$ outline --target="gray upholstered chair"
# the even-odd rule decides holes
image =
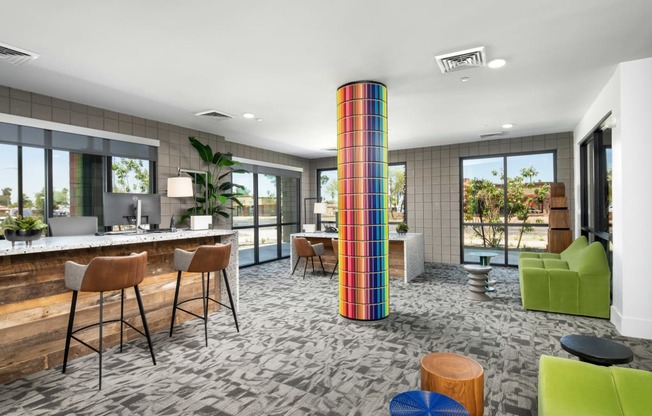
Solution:
[[[53,217],[48,219],[48,223],[50,227],[50,236],[56,236],[54,237],[65,236],[94,235],[98,230],[98,221],[97,217],[85,216],[80,216],[76,217]]]
[[[292,275],[293,275],[299,262],[301,258],[306,258],[303,276],[304,280],[308,262],[308,259],[310,259],[312,263],[312,268],[314,273],[314,256],[318,257],[321,264],[322,270],[324,275],[326,275],[321,256],[324,254],[324,247],[323,243],[311,244],[306,238],[300,237],[294,237],[294,243],[295,247],[297,256],[297,260],[292,271]]]
[[[123,325],[125,324],[137,332],[146,337],[154,366],[156,362],[138,285],[142,282],[145,275],[147,262],[147,252],[126,256],[114,256],[96,257],[86,266],[69,261],[65,263],[65,285],[73,292],[64,352],[63,368],[62,373],[66,372],[70,341],[74,339],[99,354],[99,386],[101,390],[102,372],[102,358],[103,324],[111,322],[120,322],[120,349],[122,353],[123,337]],[[79,292],[99,292],[100,296],[99,311],[99,323],[84,326],[73,331],[76,303]],[[130,287],[134,288],[143,325],[144,333],[124,320],[124,289]],[[103,321],[103,292],[121,290],[120,319]],[[99,346],[97,350],[89,344],[74,335],[76,332],[85,330],[93,326],[99,326]]]
[[[172,336],[176,311],[178,309],[203,320],[205,332],[205,345],[208,345],[207,327],[208,315],[208,300],[232,310],[237,332],[239,332],[239,328],[234,304],[226,271],[230,260],[231,244],[228,244],[204,245],[200,246],[193,252],[186,251],[181,249],[175,249],[174,256],[174,269],[178,271],[176,287],[170,329],[170,336]],[[182,272],[202,273],[202,296],[184,300],[180,302],[178,301]],[[219,272],[221,269],[230,304],[230,306],[224,304],[215,299],[210,297],[210,272]],[[180,304],[201,299],[203,306],[203,317],[179,306]],[[203,276],[207,274],[206,284]]]

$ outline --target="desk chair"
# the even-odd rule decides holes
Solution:
[[[303,276],[304,280],[309,257],[311,259],[313,272],[314,272],[314,256],[318,257],[321,264],[322,270],[325,276],[325,271],[321,257],[324,253],[324,247],[323,243],[311,244],[306,238],[300,237],[294,237],[294,243],[296,251],[298,257],[293,269],[292,274],[293,275],[299,262],[302,257],[306,258]]]
[[[83,216],[77,217],[53,217],[48,219],[48,223],[50,227],[50,236],[56,236],[54,237],[65,236],[94,235],[98,230],[98,221],[97,217]]]

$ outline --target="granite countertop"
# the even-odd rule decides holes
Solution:
[[[10,241],[0,240],[0,256],[6,256],[22,254],[48,252],[55,251],[130,244],[156,241],[177,240],[191,238],[230,235],[235,234],[237,230],[211,230],[179,230],[175,232],[145,233],[138,234],[134,233],[106,235],[91,235],[59,237],[43,237],[33,242],[31,247],[27,247],[26,242],[16,242],[13,249]]]

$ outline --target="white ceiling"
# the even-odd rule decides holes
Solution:
[[[388,85],[390,150],[481,140],[479,134],[500,131],[504,122],[516,125],[504,138],[572,130],[614,71],[617,63],[652,56],[652,0],[533,1],[515,0],[471,1],[397,0],[210,0],[176,1],[1,0],[0,42],[41,54],[38,59],[19,67],[0,61],[0,84],[222,135],[228,140],[309,158],[335,155],[323,149],[336,147],[335,91],[339,85],[356,80],[376,80]],[[433,56],[484,45],[488,59],[503,58],[509,63],[501,69],[478,68],[441,75]],[[192,114],[213,108],[239,117],[227,121],[205,120]],[[251,112],[263,121],[242,119],[241,114]],[[466,84],[459,81],[463,75],[471,78]]]

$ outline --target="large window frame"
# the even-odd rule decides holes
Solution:
[[[391,211],[390,211],[388,216],[390,225],[395,225],[403,222],[407,222],[407,185],[408,181],[407,172],[407,162],[394,162],[387,165],[390,167],[403,167],[403,175],[402,197],[400,201],[396,201],[398,206],[391,206],[392,201],[391,200],[390,189],[387,190],[388,196],[388,209],[391,210],[395,207],[397,212],[402,215],[398,218],[394,218]],[[335,178],[337,178],[337,168],[322,168],[316,170],[317,201],[323,201],[324,197],[322,194],[322,185],[321,180],[323,172],[335,172]],[[329,216],[334,218],[331,220],[324,220],[322,214],[316,219],[317,229],[321,229],[322,222],[323,224],[335,226],[336,224],[336,220],[333,215]],[[338,200],[337,194],[335,197],[335,203],[337,206]],[[306,217],[310,217],[311,212],[306,212]],[[390,185],[391,178],[388,177],[388,188]]]
[[[44,222],[54,216],[54,192],[53,151],[60,151],[82,155],[90,155],[102,157],[103,171],[101,187],[103,191],[112,190],[111,161],[113,157],[129,158],[146,161],[148,167],[149,187],[149,193],[157,193],[157,149],[153,146],[137,143],[125,142],[109,139],[15,124],[0,122],[0,143],[7,146],[13,146],[16,150],[17,177],[16,192],[17,215],[25,215],[24,190],[26,177],[25,168],[24,151],[28,149],[37,149],[43,151],[43,180],[44,188],[43,197],[44,201],[42,214]],[[40,172],[30,172],[30,175],[40,175]],[[101,217],[97,222],[102,223]]]
[[[613,242],[613,233],[611,220],[612,212],[610,197],[613,184],[610,178],[610,159],[609,154],[612,148],[611,125],[610,120],[611,112],[599,122],[595,129],[580,142],[580,205],[581,209],[580,220],[580,226],[581,234],[587,237],[590,242],[598,241],[604,246],[610,266],[612,264]]]
[[[510,263],[510,252],[517,252],[518,251],[510,248],[510,229],[517,229],[525,227],[530,227],[537,229],[541,232],[548,227],[548,223],[516,222],[509,222],[509,218],[505,210],[508,205],[508,182],[509,178],[508,159],[511,157],[545,155],[552,154],[553,168],[553,182],[557,182],[557,153],[556,149],[530,152],[520,152],[464,157],[460,157],[459,177],[460,189],[459,187],[460,201],[459,209],[460,215],[460,257],[463,263],[477,263],[479,260],[478,254],[481,252],[487,253],[488,252],[503,256],[504,261],[502,262],[491,260],[492,264],[507,266],[517,266],[517,262]],[[501,185],[503,190],[503,206],[502,221],[498,222],[481,222],[465,221],[464,215],[465,201],[464,162],[468,160],[491,159],[498,159],[502,157],[502,168],[503,176]],[[465,227],[479,226],[502,227],[504,228],[503,236],[504,240],[503,247],[499,248],[491,247],[467,247],[465,244]]]
[[[240,226],[234,225],[232,217],[232,230],[246,230],[253,229],[253,262],[244,264],[241,260],[240,267],[248,267],[290,257],[290,234],[284,235],[284,230],[291,229],[295,233],[300,231],[301,217],[300,213],[301,199],[300,189],[301,183],[301,176],[300,172],[245,163],[241,166],[249,174],[253,175],[252,203],[253,215],[253,223]],[[261,211],[259,204],[261,197],[259,190],[259,178],[261,176],[271,176],[276,178],[275,188],[276,208],[275,206],[276,222],[267,224],[262,224],[259,217]],[[294,201],[294,219],[285,220],[282,211],[284,202],[283,180],[293,180],[296,193],[296,201]],[[261,231],[276,227],[276,257],[272,258],[261,259]],[[250,249],[246,247],[239,247],[239,250]],[[245,257],[241,253],[241,259]]]

